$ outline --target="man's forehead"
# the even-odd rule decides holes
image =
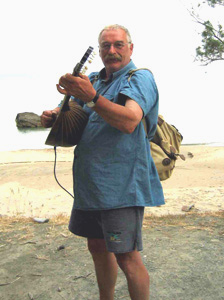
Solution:
[[[124,30],[120,29],[111,29],[109,30],[104,30],[101,35],[100,40],[102,42],[108,39],[110,39],[114,38],[118,40],[118,41],[122,41],[126,39],[126,34]]]

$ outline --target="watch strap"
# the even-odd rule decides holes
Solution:
[[[98,92],[96,92],[96,94],[94,98],[93,98],[91,102],[96,103],[99,97],[100,96]]]

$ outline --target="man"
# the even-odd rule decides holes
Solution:
[[[117,265],[121,268],[126,276],[131,300],[149,300],[149,276],[139,253],[142,249],[142,237],[141,232],[144,210],[144,206],[155,206],[164,204],[163,192],[155,166],[150,154],[150,146],[141,121],[144,116],[149,120],[148,136],[153,137],[156,128],[158,113],[158,95],[157,88],[152,75],[148,70],[137,70],[128,82],[129,71],[136,68],[131,59],[133,45],[128,30],[122,26],[113,25],[104,28],[99,35],[99,53],[105,68],[98,73],[92,73],[89,77],[82,75],[75,77],[70,74],[61,77],[57,86],[58,91],[63,94],[72,95],[76,101],[83,105],[84,110],[89,113],[89,119],[80,141],[75,149],[73,170],[74,180],[74,192],[75,198],[69,226],[70,232],[87,238],[89,250],[94,262],[101,300],[114,300],[114,292],[117,275]],[[59,108],[44,112],[42,116],[42,124],[46,127],[53,124],[52,114],[57,113]]]

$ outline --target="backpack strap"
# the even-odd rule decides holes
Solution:
[[[143,116],[142,121],[146,135],[147,139],[148,138],[147,125],[145,117],[144,118]]]
[[[153,74],[150,69],[146,68],[136,68],[138,69],[133,69],[128,72],[129,76],[128,78],[128,82],[130,82],[132,76],[136,71],[141,70],[147,70],[151,73]]]
[[[98,74],[96,75],[95,75],[92,81],[91,80],[92,86],[99,78],[99,74]]]
[[[150,69],[146,68],[136,68],[138,69],[133,69],[128,72],[129,76],[128,78],[128,82],[130,82],[131,78],[136,71],[141,70],[147,70],[151,73],[153,74]],[[146,135],[147,139],[148,137],[148,131],[147,127],[148,128],[146,119],[145,118],[144,116],[142,119],[142,121]]]

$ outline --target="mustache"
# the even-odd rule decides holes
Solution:
[[[120,55],[116,54],[107,54],[105,57],[105,59],[106,61],[111,60],[116,60],[121,61],[122,59]]]

